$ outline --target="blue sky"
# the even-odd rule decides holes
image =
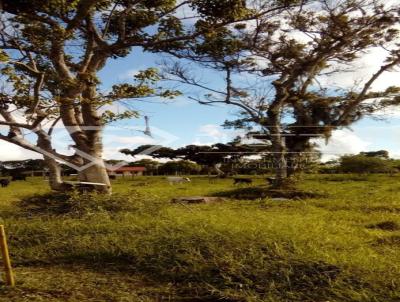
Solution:
[[[170,101],[161,99],[150,102],[135,100],[130,101],[133,107],[139,111],[141,115],[146,115],[150,117],[151,125],[169,132],[180,138],[175,144],[183,145],[191,143],[196,140],[196,135],[201,135],[203,127],[207,125],[220,125],[227,119],[232,118],[237,110],[236,108],[225,106],[210,106],[200,105],[184,96],[182,96]],[[136,71],[145,69],[149,67],[155,67],[160,62],[162,57],[158,54],[144,53],[138,49],[127,57],[117,60],[109,61],[109,64],[101,71],[100,76],[103,88],[108,90],[114,83],[121,83],[133,79],[133,75]],[[141,118],[132,120],[120,122],[118,125],[131,126],[140,126],[144,127],[144,120]],[[218,77],[210,73],[204,75],[210,83],[222,82]]]
[[[221,106],[203,106],[183,96],[171,101],[166,102],[159,100],[151,103],[135,100],[131,101],[132,106],[140,112],[142,116],[146,115],[150,117],[150,125],[155,133],[155,139],[153,140],[136,130],[144,130],[144,122],[143,118],[122,121],[108,128],[105,133],[105,157],[109,159],[113,158],[130,160],[117,151],[123,148],[134,148],[142,144],[164,144],[174,147],[195,143],[200,144],[209,144],[223,141],[228,141],[237,135],[236,131],[223,129],[220,125],[227,119],[232,119],[237,111],[235,107]],[[390,151],[391,155],[400,158],[400,110],[390,111],[391,117],[383,121],[365,119],[353,125],[351,129],[338,130],[334,133],[328,145],[321,141],[321,150],[325,152],[324,159],[329,159],[337,155],[352,153],[357,153],[361,151],[385,149]],[[100,73],[103,90],[107,90],[114,84],[129,81],[137,71],[156,66],[163,58],[159,55],[144,53],[137,49],[128,56],[117,60],[110,60],[107,65]],[[41,157],[36,154],[31,153],[4,142],[0,142],[0,160],[6,160]],[[63,130],[59,128],[59,132],[55,137],[57,149],[68,153],[73,151],[68,149],[67,145],[71,143]],[[399,77],[399,73],[392,73],[384,76],[376,87],[381,88],[396,84]],[[381,59],[376,53],[366,59],[369,63],[366,74],[370,74],[379,64]],[[215,74],[204,72],[203,77],[208,82],[217,86],[223,83]],[[332,80],[338,85],[345,85],[355,80],[348,75],[344,75]],[[355,74],[357,78],[362,78],[363,72]],[[113,108],[122,111],[124,106]],[[163,140],[166,135],[168,137],[167,141]],[[379,117],[389,117],[383,114]]]
[[[215,142],[221,140],[227,140],[235,135],[235,131],[223,129],[220,125],[227,119],[233,118],[237,111],[235,107],[221,106],[203,106],[183,96],[165,105],[162,101],[154,103],[144,103],[133,100],[132,104],[144,115],[150,116],[151,126],[167,131],[178,138],[169,145],[176,146],[189,144],[194,142],[204,144]],[[326,152],[325,158],[331,157],[336,154],[355,153],[366,150],[388,149],[394,157],[400,157],[400,119],[400,112],[391,111],[389,115],[381,114],[380,118],[387,118],[384,120],[364,119],[354,125],[349,129],[340,130],[335,133],[327,147],[324,142],[320,142],[322,150]],[[143,53],[138,49],[125,58],[109,62],[108,66],[100,73],[104,88],[109,88],[112,84],[125,81],[132,77],[135,71],[154,66],[163,59],[160,55]],[[377,83],[378,88],[395,84],[398,73],[385,75],[381,82]],[[379,65],[378,52],[366,58],[371,64],[366,69],[366,74]],[[218,85],[223,83],[215,74],[207,73],[202,75],[207,81]],[[119,125],[144,127],[144,121],[140,119],[121,122]],[[352,81],[352,78],[345,79],[341,76],[340,80],[334,79],[340,85],[342,81]],[[363,77],[362,73],[355,75],[359,78]]]
[[[235,107],[219,106],[203,106],[182,96],[166,104],[161,100],[154,103],[143,102],[132,100],[132,106],[142,114],[142,118],[123,121],[115,124],[106,130],[104,141],[106,158],[132,159],[126,158],[117,151],[122,148],[134,148],[142,144],[165,144],[169,146],[176,147],[194,143],[199,144],[209,144],[228,141],[237,135],[236,131],[224,129],[220,126],[225,120],[233,118],[237,111]],[[318,142],[326,160],[339,155],[371,150],[387,149],[394,157],[400,158],[400,108],[389,111],[390,115],[379,115],[385,117],[387,121],[378,121],[370,119],[365,119],[355,124],[351,128],[335,131],[327,146],[322,140]],[[99,75],[102,82],[101,88],[106,91],[114,84],[129,81],[137,71],[156,66],[164,57],[159,54],[143,53],[140,48],[135,48],[128,57],[109,60]],[[326,87],[351,87],[357,82],[365,82],[382,64],[387,54],[383,49],[374,49],[366,54],[356,65],[353,73],[335,74],[326,78],[320,78],[319,82]],[[38,158],[41,156],[0,140],[0,160],[13,160],[29,158]],[[389,86],[400,86],[400,72],[393,72],[384,74],[375,84],[373,88],[377,90],[385,89]],[[61,127],[56,131],[55,140],[55,147],[62,152],[73,152],[67,148],[72,141]],[[156,138],[151,140],[139,131],[144,130],[144,115],[150,116],[150,125]],[[214,74],[209,72],[202,72],[202,77],[209,83],[216,86],[222,85],[223,81]],[[191,15],[192,11],[185,7],[177,13],[183,16]],[[123,107],[116,106],[112,109],[123,111]],[[397,3],[398,0],[387,1],[387,3]],[[299,36],[293,37],[297,39],[303,39]]]

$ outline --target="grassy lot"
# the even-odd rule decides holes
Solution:
[[[197,177],[189,184],[170,186],[162,178],[146,177],[115,181],[114,186],[115,196],[81,196],[74,194],[70,197],[50,195],[45,182],[39,178],[12,183],[8,188],[0,189],[0,216],[6,226],[17,282],[15,290],[0,286],[0,301],[111,301],[125,302],[150,301],[311,301],[319,302],[348,301],[400,301],[400,176],[351,176],[335,175],[313,176],[308,175],[299,187],[305,191],[320,193],[311,199],[275,200],[267,198],[248,200],[229,199],[222,203],[198,205],[171,204],[169,199],[179,196],[206,195],[225,195],[235,189],[231,180],[221,180],[211,183],[205,178]],[[258,186],[263,183],[260,178],[253,186]]]

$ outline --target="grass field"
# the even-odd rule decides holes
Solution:
[[[171,198],[179,196],[206,195],[228,195],[233,190],[237,190],[228,179],[210,183],[207,178],[193,177],[193,183],[171,186],[160,177],[144,177],[115,181],[113,198],[106,196],[81,196],[74,194],[70,197],[50,195],[46,184],[40,177],[12,183],[8,188],[0,189],[0,216],[6,228],[17,282],[15,290],[0,286],[0,301],[94,301],[98,302],[177,301],[311,301],[319,302],[348,301],[400,301],[400,176],[372,175],[368,176],[308,175],[300,186],[302,190],[317,193],[314,198],[286,200],[263,198],[248,200],[228,199],[222,203],[194,205],[170,204]],[[253,186],[263,185],[259,178]]]

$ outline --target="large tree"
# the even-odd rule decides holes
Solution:
[[[59,161],[78,166],[80,180],[106,184],[98,189],[110,192],[110,185],[103,159],[102,132],[105,121],[132,116],[133,112],[125,112],[119,115],[111,111],[100,113],[99,108],[118,100],[154,96],[171,97],[175,95],[174,91],[160,91],[149,87],[148,82],[153,84],[159,79],[154,69],[144,71],[136,77],[136,84],[116,84],[110,94],[99,91],[100,80],[98,74],[110,60],[127,56],[132,51],[166,52],[184,48],[187,41],[201,41],[209,34],[232,23],[275,11],[286,5],[285,1],[270,1],[256,12],[246,9],[244,0],[189,0],[185,1],[165,0],[78,0],[74,1],[58,0],[41,1],[37,0],[1,0],[0,56],[3,90],[0,100],[0,125],[7,128],[8,134],[0,134],[1,139],[29,150],[42,153],[50,171],[50,184],[53,189],[60,190],[66,189],[61,178]],[[53,127],[60,121],[65,126],[74,144],[75,154],[71,156],[62,155],[54,149],[52,139]],[[37,137],[36,141],[24,139],[24,131],[34,132]],[[182,8],[186,8],[187,14],[182,14]],[[17,118],[15,111],[22,115]]]
[[[239,144],[239,141],[235,140],[233,142],[227,143],[219,143],[211,145],[189,145],[175,149],[171,148],[151,145],[142,145],[133,150],[127,149],[120,150],[120,152],[126,155],[136,156],[141,154],[145,151],[153,149],[154,150],[150,155],[154,158],[161,159],[169,159],[191,161],[208,168],[209,174],[213,171],[221,176],[225,174],[222,170],[219,169],[222,164],[227,163],[234,163],[242,158],[253,154],[255,150],[260,149],[260,146],[254,146],[242,144]],[[262,149],[269,148],[262,145]]]
[[[254,131],[258,136],[271,142],[276,172],[276,185],[280,186],[292,171],[288,170],[288,160],[312,148],[311,139],[322,136],[328,139],[333,130],[350,125],[364,116],[374,112],[397,98],[399,91],[396,87],[389,87],[382,91],[372,91],[373,85],[383,73],[391,70],[400,63],[400,52],[394,48],[398,33],[396,26],[399,20],[399,6],[387,6],[383,0],[360,0],[326,1],[313,1],[282,13],[279,19],[259,17],[255,23],[248,24],[244,23],[235,27],[219,31],[217,35],[212,35],[201,45],[195,45],[189,50],[174,52],[175,56],[193,61],[224,74],[226,89],[220,89],[201,81],[190,72],[190,67],[175,63],[167,70],[169,77],[184,84],[207,90],[207,95],[195,99],[205,105],[224,104],[236,106],[240,111],[240,116],[237,120],[226,123],[228,126],[245,127]],[[348,71],[367,51],[380,47],[387,50],[387,60],[371,74],[352,87],[340,87],[336,89],[320,79]],[[244,85],[243,75],[248,76]],[[216,43],[221,46],[217,48],[213,47]]]

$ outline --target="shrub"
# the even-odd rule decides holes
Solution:
[[[348,155],[341,157],[340,164],[340,170],[345,173],[357,173],[361,174],[368,173],[389,173],[393,171],[393,169],[390,161],[388,160],[377,157],[371,157],[364,155]]]
[[[193,162],[185,160],[182,160],[178,161],[170,161],[165,163],[161,166],[159,167],[158,172],[161,174],[165,174],[169,175],[178,173],[181,174],[187,174],[187,175],[200,173],[199,172],[201,171],[201,166]]]

